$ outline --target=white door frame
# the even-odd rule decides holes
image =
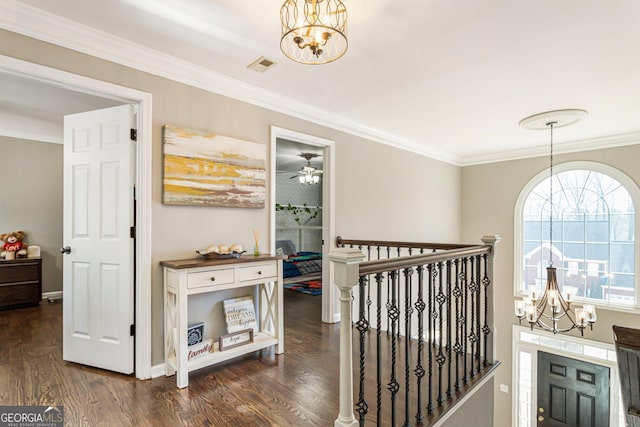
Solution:
[[[335,234],[335,141],[287,129],[271,126],[270,131],[270,167],[269,204],[269,234],[270,238],[269,245],[271,252],[275,253],[276,216],[275,209],[276,181],[276,139],[280,138],[323,148],[323,197],[322,220],[322,238],[324,242],[323,248],[322,275],[323,284],[322,303],[322,321],[326,323],[334,323],[340,321],[338,294],[333,286],[334,280],[333,269],[328,259],[328,255],[335,246],[334,238]]]
[[[136,168],[135,182],[137,203],[136,246],[136,266],[135,319],[136,324],[135,345],[135,374],[138,379],[151,379],[151,213],[152,121],[152,94],[125,87],[24,61],[14,58],[0,55],[0,71],[31,78],[57,86],[125,103],[137,105],[138,109],[137,119]]]

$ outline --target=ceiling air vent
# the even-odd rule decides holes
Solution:
[[[249,69],[258,72],[262,73],[271,68],[277,64],[275,61],[268,59],[264,57],[261,57],[246,67]]]

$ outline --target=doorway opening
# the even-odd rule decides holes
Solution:
[[[533,427],[537,426],[539,413],[538,390],[539,353],[543,352],[557,357],[576,359],[609,369],[610,388],[609,401],[609,427],[625,427],[625,422],[619,383],[619,376],[616,361],[616,354],[614,345],[572,336],[559,334],[555,335],[545,331],[535,330],[531,331],[528,327],[514,325],[512,330],[514,343],[513,354],[512,387],[513,392],[512,403],[512,426]]]
[[[135,374],[138,379],[151,378],[151,145],[151,94],[47,67],[5,56],[0,56],[0,77],[9,76],[30,80],[35,84],[47,85],[61,92],[85,94],[111,101],[116,104],[132,104],[137,106],[137,123],[133,123],[138,135],[135,151],[135,179],[138,225],[135,246],[136,259],[135,264],[135,279],[136,283],[134,315],[136,320],[135,349]]]
[[[311,293],[317,293],[312,298],[320,298],[322,322],[336,323],[337,294],[333,289],[332,273],[328,259],[328,254],[334,245],[332,241],[334,222],[334,180],[333,176],[334,160],[334,142],[329,140],[281,128],[271,127],[271,145],[270,228],[270,247],[273,253],[292,254],[300,255],[285,262],[285,280]],[[285,289],[285,293],[295,292]]]

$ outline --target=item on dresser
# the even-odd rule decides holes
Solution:
[[[20,230],[7,233],[0,234],[0,238],[4,243],[2,247],[2,251],[0,253],[0,258],[4,259],[27,258],[27,245],[24,241],[25,232]]]
[[[40,246],[34,245],[30,245],[27,249],[27,257],[30,258],[37,258],[41,256],[41,250]]]
[[[238,258],[245,252],[240,244],[235,244],[229,245],[223,244],[219,245],[210,245],[206,248],[201,250],[196,250],[196,253],[208,259],[217,259],[234,258]]]
[[[257,326],[255,310],[253,299],[251,296],[246,296],[237,298],[229,299],[223,301],[223,305],[228,334],[230,334],[248,329],[256,331],[258,330]]]
[[[202,256],[206,259],[220,259],[239,258],[242,254],[246,252],[247,251],[235,252],[226,253],[222,254],[223,253],[209,252],[197,251],[195,252]]]

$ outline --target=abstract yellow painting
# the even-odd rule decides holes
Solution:
[[[175,205],[251,208],[264,208],[266,196],[266,147],[260,144],[201,131],[165,125],[163,131],[164,169],[163,182],[163,204]]]

